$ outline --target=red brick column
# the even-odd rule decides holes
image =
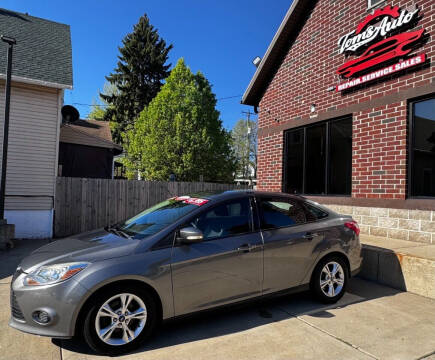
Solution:
[[[282,192],[283,151],[283,132],[278,133],[273,135],[259,136],[258,141],[258,164],[257,177],[259,180],[257,184],[257,190]]]
[[[406,194],[407,176],[406,170],[407,154],[407,105],[404,101],[377,108],[374,108],[354,114],[353,125],[353,155],[352,186],[352,196],[359,198],[387,198],[404,199]]]

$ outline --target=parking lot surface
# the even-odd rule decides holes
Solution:
[[[326,306],[313,301],[309,293],[304,293],[251,303],[245,306],[211,312],[174,321],[164,324],[158,334],[147,344],[136,352],[119,358],[123,360],[156,359],[299,359],[435,359],[435,300],[396,290],[356,278],[351,280],[348,292],[337,305]],[[15,268],[20,255],[5,258],[5,253],[0,253],[2,264],[0,283],[0,359],[15,360],[78,360],[111,359],[107,357],[94,355],[83,343],[75,340],[58,341],[25,334],[8,327],[10,275],[5,267]]]

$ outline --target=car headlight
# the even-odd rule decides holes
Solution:
[[[53,284],[61,282],[70,278],[79,272],[87,267],[90,263],[67,263],[63,264],[59,264],[44,266],[42,266],[36,270],[29,274],[24,278],[24,285],[31,286],[35,286]]]

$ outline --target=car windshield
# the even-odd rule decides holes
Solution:
[[[136,239],[142,239],[158,232],[190,212],[198,208],[198,205],[193,204],[177,198],[173,198],[162,202],[144,211],[132,218],[115,226],[115,229],[128,235]]]

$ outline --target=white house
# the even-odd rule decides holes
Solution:
[[[5,217],[9,223],[16,224],[16,238],[43,238],[52,236],[55,192],[55,181],[57,172],[59,137],[64,90],[72,88],[72,57],[70,27],[66,25],[16,12],[0,9],[0,34],[16,38],[17,43],[14,49],[13,60],[9,139],[5,207]],[[7,44],[0,42],[0,160],[2,150],[4,114],[4,100]]]

